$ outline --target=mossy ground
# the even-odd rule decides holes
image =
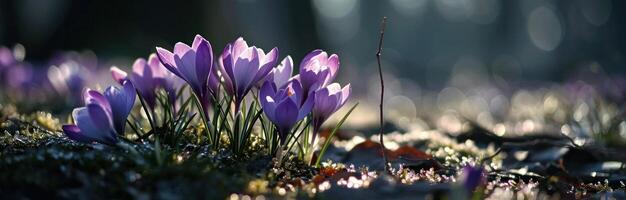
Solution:
[[[624,197],[624,169],[618,168],[607,174],[598,169],[597,177],[583,175],[576,177],[577,171],[566,171],[574,160],[562,154],[560,161],[540,163],[538,168],[516,167],[520,162],[511,163],[498,154],[493,147],[486,147],[480,142],[506,143],[493,138],[481,129],[475,129],[456,137],[438,133],[403,133],[403,138],[411,137],[416,139],[408,144],[416,148],[399,148],[388,153],[392,160],[393,169],[390,176],[375,169],[380,160],[375,143],[361,142],[356,137],[340,139],[345,143],[358,142],[349,152],[331,151],[326,158],[343,157],[339,161],[353,164],[334,163],[318,169],[293,159],[278,167],[262,146],[262,142],[253,142],[243,157],[233,155],[226,147],[216,151],[209,146],[198,143],[195,137],[185,137],[176,145],[156,144],[152,142],[133,142],[123,141],[117,146],[76,143],[65,137],[59,130],[62,121],[46,113],[20,114],[12,106],[3,106],[0,128],[0,193],[7,199],[37,199],[42,198],[65,199],[176,199],[196,198],[201,199],[249,198],[363,198],[367,199],[384,198],[416,198],[420,197],[453,198],[460,186],[457,179],[460,167],[468,163],[483,163],[487,170],[487,182],[472,196],[497,198],[514,196],[528,198],[548,197],[569,198],[595,198],[607,194],[612,197]],[[508,147],[501,151],[510,153],[523,147]],[[388,134],[385,139],[399,143],[393,134]],[[592,161],[580,160],[581,165]]]

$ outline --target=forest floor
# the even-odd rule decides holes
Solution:
[[[543,132],[520,135],[501,135],[474,122],[465,122],[458,133],[415,126],[403,126],[389,122],[385,124],[385,141],[388,148],[384,153],[390,161],[390,172],[385,172],[382,152],[377,139],[377,127],[346,128],[340,131],[324,157],[322,167],[315,168],[294,159],[280,166],[266,154],[261,142],[252,142],[245,157],[236,157],[227,150],[213,151],[207,146],[188,141],[176,147],[151,143],[126,143],[124,147],[76,143],[66,138],[60,130],[60,120],[43,111],[24,115],[11,105],[2,105],[0,120],[0,191],[6,199],[38,198],[71,199],[187,199],[191,197],[201,199],[305,199],[310,198],[333,199],[347,198],[360,199],[415,199],[444,198],[533,199],[547,197],[566,199],[594,199],[606,197],[626,199],[626,171],[623,166],[626,159],[626,148],[619,142],[602,142],[596,139],[582,143],[561,133]],[[484,169],[484,177],[473,191],[465,190],[461,170],[467,165]]]

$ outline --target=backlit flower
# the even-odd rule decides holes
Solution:
[[[245,96],[256,83],[264,79],[276,64],[278,57],[278,52],[277,48],[273,48],[269,53],[265,54],[263,50],[254,46],[250,47],[248,45],[244,39],[240,37],[232,43],[227,45],[218,60],[218,64],[224,80],[224,86],[228,94],[234,97],[236,110],[238,110],[241,102]]]
[[[280,140],[282,145],[285,143],[288,135],[294,125],[308,115],[313,107],[314,92],[311,99],[303,100],[304,97],[302,87],[298,80],[294,79],[281,88],[277,88],[275,84],[270,81],[266,81],[259,92],[259,99],[264,112],[270,121],[272,121],[278,130]]]
[[[329,84],[333,81],[336,75],[339,68],[339,59],[337,55],[333,54],[329,56],[326,52],[318,49],[311,52],[304,57],[300,65],[299,78],[306,93],[310,91],[314,91],[320,88],[324,87]]]
[[[175,99],[176,91],[175,87],[177,78],[164,67],[159,60],[156,54],[151,54],[148,59],[139,58],[133,63],[132,72],[129,77],[127,73],[116,67],[111,67],[111,72],[114,80],[121,84],[126,80],[130,80],[150,107],[154,109],[156,102],[156,95],[155,91],[159,88],[165,89],[171,101],[174,97]]]
[[[314,105],[312,110],[313,116],[313,120],[314,134],[317,134],[317,132],[321,126],[328,118],[345,104],[350,94],[351,89],[350,84],[348,84],[342,88],[338,83],[333,83],[329,85],[320,89],[315,92],[314,101]]]
[[[73,114],[75,125],[63,125],[62,129],[69,138],[76,141],[88,143],[93,142],[97,142],[111,145],[117,143],[117,135],[124,133],[126,120],[133,106],[135,99],[135,90],[131,82],[125,81],[122,89],[112,86],[106,89],[103,94],[93,90],[87,90],[84,95],[84,99],[86,106],[74,109]]]
[[[209,42],[199,35],[196,35],[191,47],[184,43],[180,42],[176,43],[174,47],[173,53],[160,47],[156,47],[158,57],[163,65],[170,71],[187,82],[190,86],[195,94],[199,99],[204,109],[205,114],[207,113],[208,106],[211,97],[209,96],[212,92],[209,87],[209,81],[213,65],[213,55],[212,48]]]

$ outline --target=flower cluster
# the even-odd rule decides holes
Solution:
[[[339,57],[335,54],[329,55],[321,50],[315,50],[306,55],[299,65],[299,74],[293,74],[294,60],[288,55],[278,64],[278,49],[274,48],[267,52],[258,47],[249,45],[243,38],[239,38],[225,47],[220,56],[214,59],[211,43],[198,34],[190,45],[180,42],[175,44],[172,51],[159,47],[147,60],[142,58],[137,59],[132,66],[132,73],[127,73],[116,66],[110,69],[113,79],[121,85],[123,89],[111,86],[102,94],[92,90],[87,90],[84,96],[85,106],[74,110],[73,115],[75,125],[66,125],[62,128],[68,137],[79,142],[113,144],[117,142],[117,137],[125,135],[125,123],[130,124],[137,134],[138,139],[162,138],[166,135],[184,134],[184,130],[194,118],[195,112],[189,102],[194,102],[201,117],[197,118],[204,128],[201,140],[216,149],[222,147],[222,135],[226,136],[228,146],[236,153],[242,153],[248,145],[255,126],[262,126],[262,133],[255,133],[265,136],[269,154],[274,154],[281,148],[288,150],[288,146],[305,144],[309,154],[315,149],[315,139],[322,125],[328,118],[345,104],[350,94],[350,84],[342,86],[333,82],[339,69]],[[71,80],[72,69],[61,69],[49,72],[56,76]],[[131,111],[135,101],[136,94],[143,108],[143,114],[133,115]],[[146,116],[152,131],[146,131],[141,119],[136,116]],[[189,96],[185,94],[186,85],[190,90]],[[181,79],[187,85],[178,84]],[[133,116],[133,121],[127,119],[129,115]]]
[[[18,44],[14,48],[0,47],[0,92],[0,98],[5,98],[26,108],[35,107],[40,104],[54,102],[55,104],[53,107],[61,109],[78,105],[82,102],[82,96],[84,88],[90,85],[97,65],[97,59],[93,53],[87,51],[82,53],[74,52],[61,52],[51,57],[48,62],[31,63],[24,60],[26,53],[24,47]]]
[[[323,123],[335,112],[345,104],[350,93],[350,88],[349,84],[342,89],[338,83],[331,83],[334,79],[339,67],[339,60],[338,56],[334,54],[330,56],[325,52],[321,50],[315,50],[306,55],[300,65],[300,74],[288,78],[293,70],[293,62],[290,56],[281,61],[281,65],[273,70],[269,78],[262,87],[260,93],[260,100],[266,114],[270,120],[276,124],[279,133],[281,137],[281,142],[285,142],[287,133],[296,122],[301,120],[305,117],[312,111],[313,139]]]

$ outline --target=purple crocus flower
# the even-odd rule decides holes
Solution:
[[[204,112],[208,115],[208,106],[211,97],[209,96],[212,92],[208,86],[213,65],[213,55],[212,48],[209,42],[200,35],[196,35],[191,47],[184,43],[180,42],[176,43],[174,47],[173,53],[160,47],[156,47],[158,57],[163,65],[170,71],[187,82],[190,86],[204,108]]]
[[[351,90],[350,84],[348,84],[342,88],[338,83],[333,83],[329,85],[320,89],[315,92],[314,101],[314,105],[312,110],[313,116],[313,140],[315,140],[315,136],[319,130],[322,124],[334,113],[345,104],[350,94]]]
[[[278,49],[274,48],[269,52],[266,55],[263,50],[254,46],[250,47],[248,45],[244,39],[240,37],[232,43],[227,45],[218,60],[218,64],[224,80],[224,86],[227,93],[234,97],[235,105],[235,110],[239,112],[239,107],[241,102],[250,89],[260,81],[263,80],[276,64],[278,57]]]
[[[301,120],[309,114],[313,106],[315,93],[312,93],[312,98],[303,101],[304,95],[302,86],[298,80],[293,79],[281,88],[277,88],[274,83],[270,81],[266,81],[259,92],[259,97],[260,103],[265,114],[268,118],[271,121],[275,124],[278,131],[281,144],[285,143],[289,132],[296,122]]]
[[[336,75],[339,68],[339,58],[335,53],[330,56],[324,51],[318,49],[311,52],[304,57],[300,65],[299,78],[306,94],[310,91],[314,91],[320,88],[324,87],[329,84],[333,81]]]
[[[86,83],[87,77],[86,77],[89,73],[89,71],[85,69],[80,65],[76,62],[68,61],[58,66],[52,65],[48,70],[47,77],[56,92],[60,95],[70,96],[73,103],[78,104],[81,98],[82,92]]]
[[[463,167],[462,172],[460,179],[461,182],[468,193],[472,194],[474,190],[485,181],[484,172],[483,168],[479,166],[475,166],[467,165]]]
[[[106,89],[103,94],[93,90],[88,89],[84,94],[84,98],[86,106],[74,109],[73,114],[75,125],[63,125],[62,129],[69,138],[76,141],[85,143],[96,142],[112,145],[117,142],[117,134],[124,134],[126,120],[133,106],[135,99],[135,89],[130,81],[124,81],[122,89],[112,86]]]
[[[157,88],[161,88],[166,91],[171,101],[175,100],[176,91],[175,86],[176,79],[173,74],[166,70],[159,60],[156,54],[151,54],[148,59],[138,58],[134,63],[132,69],[133,71],[129,77],[127,73],[116,67],[111,67],[112,78],[121,84],[126,80],[130,80],[141,95],[143,97],[150,108],[154,109],[156,102],[156,97],[155,92]]]

